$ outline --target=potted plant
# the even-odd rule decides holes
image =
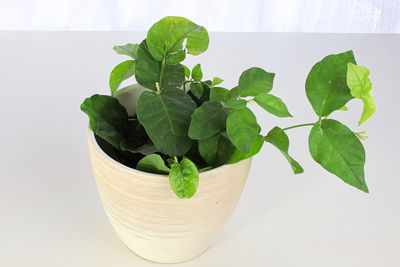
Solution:
[[[265,142],[277,147],[288,161],[295,174],[303,173],[303,167],[288,154],[289,141],[286,131],[296,127],[310,127],[309,150],[314,160],[327,170],[358,189],[369,192],[364,177],[365,151],[359,139],[366,139],[362,132],[354,132],[337,120],[327,118],[336,110],[347,110],[346,103],[355,98],[362,100],[364,107],[359,124],[364,122],[375,112],[375,103],[371,95],[371,83],[368,69],[357,65],[352,51],[327,56],[313,66],[308,75],[305,85],[307,97],[316,114],[312,122],[284,128],[274,127],[264,136],[253,112],[247,106],[255,103],[277,117],[293,117],[283,101],[271,93],[275,74],[256,67],[245,70],[240,76],[236,87],[229,90],[219,85],[224,81],[217,77],[210,80],[203,79],[201,65],[197,64],[191,70],[181,63],[188,54],[197,55],[207,50],[210,39],[205,28],[181,17],[165,17],[153,25],[147,33],[147,38],[140,43],[113,47],[116,52],[131,58],[118,65],[112,70],[109,83],[111,95],[92,95],[82,103],[81,108],[89,117],[88,139],[92,163],[98,189],[106,212],[117,233],[126,245],[137,254],[152,261],[169,263],[186,261],[200,254],[210,246],[231,216],[241,195],[251,163],[251,158],[259,152]],[[119,89],[121,82],[134,76],[138,84]]]

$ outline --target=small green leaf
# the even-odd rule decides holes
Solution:
[[[288,137],[284,131],[280,128],[278,127],[274,127],[267,135],[264,140],[270,143],[280,150],[282,154],[283,154],[290,164],[294,173],[295,174],[299,174],[304,172],[303,168],[301,167],[299,163],[292,158],[288,153],[289,145],[289,141]]]
[[[188,80],[190,78],[191,72],[189,68],[187,66],[183,65],[185,72],[185,76]]]
[[[371,117],[374,113],[376,109],[376,105],[374,100],[371,95],[372,83],[368,77],[370,73],[369,69],[362,66],[358,66],[354,64],[349,62],[348,64],[347,77],[347,85],[349,86],[351,95],[354,97],[362,100],[364,104],[363,112],[360,120],[358,124],[360,125]]]
[[[169,54],[166,58],[166,63],[169,64],[176,64],[184,60],[186,56],[186,51],[184,50],[179,50],[179,51],[172,53]]]
[[[109,82],[109,84],[112,95],[114,95],[117,90],[122,82],[123,81],[131,77],[135,74],[135,61],[133,60],[128,60],[121,63],[115,67],[112,71],[110,75]]]
[[[126,133],[126,124],[128,120],[128,115],[125,109],[118,101],[118,100],[111,96],[95,94],[89,98],[86,98],[84,102],[82,103],[80,108],[84,112],[89,116],[90,122],[90,128],[96,135],[105,140],[117,149],[120,149],[120,143],[125,139]]]
[[[147,41],[149,49],[154,58],[159,61],[163,60],[164,55],[168,56],[170,54],[183,49],[183,44],[186,38],[186,48],[188,54],[197,55],[202,53],[208,48],[209,38],[207,31],[204,27],[198,25],[185,18],[168,16],[155,23],[149,30],[147,34]]]
[[[142,158],[137,164],[136,169],[139,170],[146,172],[154,173],[159,174],[167,174],[170,172],[170,168],[168,168],[165,164],[164,160],[162,159],[160,155],[156,154],[151,154]]]
[[[125,55],[129,56],[134,59],[138,58],[137,57],[137,52],[139,45],[137,44],[133,44],[129,43],[123,46],[114,46],[113,49],[116,52],[121,55]]]
[[[224,164],[230,157],[234,151],[235,147],[227,137],[220,133],[203,140],[198,140],[199,153],[206,162],[208,164],[214,167],[220,166]]]
[[[227,95],[226,93],[225,101],[229,101],[231,99],[238,99],[240,95],[239,88],[237,85],[236,87],[235,87],[228,91]]]
[[[212,83],[213,86],[221,84],[224,80],[218,77],[214,77]]]
[[[210,101],[221,102],[221,101],[225,101],[226,95],[228,94],[229,90],[225,88],[221,87],[212,87],[210,90]]]
[[[234,151],[226,162],[228,164],[233,164],[245,159],[249,158],[257,154],[261,149],[264,143],[264,137],[260,135],[259,135],[253,145],[248,154],[246,154],[242,153],[239,149],[235,149]]]
[[[239,79],[239,90],[240,96],[244,97],[249,96],[256,96],[261,93],[267,93],[272,90],[273,85],[273,81],[275,74],[273,73],[269,73],[262,69],[257,67],[254,67],[247,70],[242,73]]]
[[[169,174],[169,182],[172,189],[176,195],[180,198],[190,198],[194,195],[197,190],[199,182],[199,173],[195,164],[187,158],[184,158],[180,163],[176,162],[171,165],[171,170]]]
[[[229,100],[225,103],[227,107],[234,109],[242,109],[247,106],[247,101],[243,99],[231,99]]]
[[[292,116],[289,112],[286,106],[281,99],[275,96],[270,94],[266,94],[262,93],[262,94],[257,95],[254,100],[257,104],[270,113],[275,115],[279,117],[292,117]]]
[[[170,156],[180,156],[186,153],[191,147],[192,141],[187,134],[191,119],[191,115],[197,106],[188,94],[179,89],[166,89],[160,94],[148,91],[143,92],[138,100],[137,109],[137,114],[139,121],[144,127],[148,135],[159,151]]]
[[[202,77],[203,79],[203,74],[201,69],[201,65],[200,64],[196,64],[198,65],[195,65],[192,71],[192,78],[196,81],[201,81]]]
[[[348,62],[355,63],[354,55],[352,51],[348,51],[343,53],[330,55],[324,58],[319,62],[314,65],[308,75],[305,86],[307,96],[316,114],[322,117],[329,115],[330,113],[343,107],[347,102],[353,98],[348,87],[346,82],[347,70],[347,66]]]
[[[242,109],[234,109],[229,115],[226,122],[226,126],[227,134],[234,145],[244,154],[248,154],[253,146],[259,134],[261,129],[256,120],[256,118],[252,111],[246,107]]]
[[[335,120],[325,119],[319,124],[314,125],[309,136],[309,146],[310,152],[314,160],[320,164],[323,168],[339,177],[345,182],[363,191],[368,193],[368,188],[365,182],[364,173],[365,155],[365,151],[362,144],[353,132],[346,126]]]
[[[199,97],[200,99],[203,93],[203,87],[201,83],[192,82],[190,85],[190,90],[193,94],[193,95],[199,99]]]
[[[204,102],[200,107],[196,109],[192,115],[192,118],[189,129],[189,137],[193,139],[200,140],[206,139],[224,130],[225,128],[225,123],[230,110],[224,107],[218,102]]]

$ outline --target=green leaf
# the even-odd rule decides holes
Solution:
[[[149,50],[155,59],[162,61],[164,57],[183,49],[183,43],[186,38],[186,48],[188,54],[197,55],[203,53],[208,47],[209,41],[209,37],[206,29],[182,17],[173,17],[169,16],[162,19],[153,25],[147,33],[147,42]]]
[[[299,163],[292,158],[288,153],[289,145],[289,141],[288,137],[284,131],[280,128],[278,127],[274,127],[267,135],[264,140],[270,143],[280,150],[281,153],[283,154],[290,164],[294,173],[295,174],[299,174],[304,172],[303,168],[301,167]]]
[[[135,61],[133,60],[128,60],[121,63],[115,67],[112,71],[110,75],[109,82],[109,84],[112,95],[116,92],[122,82],[123,81],[131,77],[135,74]]]
[[[199,97],[200,99],[203,93],[203,85],[200,83],[192,82],[190,85],[190,90],[193,94],[193,95],[199,99]]]
[[[350,129],[336,120],[327,119],[322,120],[321,124],[317,123],[312,129],[309,136],[309,146],[310,152],[314,160],[320,164],[323,168],[339,177],[345,182],[365,192],[368,192],[368,188],[365,182],[364,173],[365,155],[365,151],[360,141]]]
[[[371,95],[372,83],[368,77],[370,73],[369,69],[365,67],[356,65],[352,63],[348,63],[347,78],[347,85],[349,86],[351,95],[356,98],[362,99],[364,106],[360,121],[359,121],[358,125],[360,125],[371,117],[374,113],[376,109],[376,105],[374,100]]]
[[[242,109],[247,106],[247,101],[243,99],[231,99],[229,100],[225,103],[227,107],[234,109]]]
[[[221,105],[219,102],[204,102],[200,107],[196,109],[192,115],[192,118],[189,129],[189,137],[193,139],[200,140],[206,139],[224,130],[227,117],[229,113],[229,110]]]
[[[212,83],[213,86],[221,84],[224,80],[218,77],[214,77]]]
[[[169,64],[176,64],[184,60],[186,56],[186,51],[184,50],[179,50],[179,51],[169,54],[166,58],[166,63]]]
[[[248,154],[246,154],[242,153],[239,149],[235,149],[234,151],[226,162],[228,164],[233,164],[245,159],[249,158],[257,154],[261,149],[264,143],[264,137],[260,135],[259,134],[256,140],[253,145]]]
[[[150,54],[145,41],[143,41],[139,46],[137,57],[135,70],[136,74],[135,76],[138,83],[144,87],[155,91],[157,90],[156,86],[156,82],[159,82],[161,74],[161,62],[158,61]],[[185,80],[185,71],[183,65],[179,64],[171,65],[166,64],[164,70],[162,80],[160,87],[165,89],[178,88],[182,85]]]
[[[221,101],[225,101],[226,95],[228,94],[229,90],[225,88],[221,87],[212,87],[210,90],[210,101],[221,102]]]
[[[137,44],[133,44],[129,43],[123,46],[114,46],[113,49],[116,52],[121,55],[125,55],[129,56],[134,59],[138,58],[137,57],[137,52],[139,45]]]
[[[305,86],[307,96],[316,114],[322,117],[329,115],[330,113],[343,107],[347,102],[353,98],[348,87],[346,82],[347,70],[347,66],[348,62],[355,63],[354,55],[351,50],[343,53],[330,55],[324,58],[319,62],[314,65],[308,75]]]
[[[167,174],[170,172],[170,168],[168,168],[165,164],[164,160],[162,159],[160,155],[156,154],[151,154],[142,158],[137,164],[136,169],[141,171],[159,174]]]
[[[214,167],[220,166],[224,164],[230,157],[234,151],[235,147],[227,137],[220,133],[206,139],[198,140],[199,152],[202,157],[206,162],[208,164]]]
[[[171,170],[169,174],[169,182],[172,189],[176,195],[180,198],[190,198],[194,195],[197,190],[199,182],[199,173],[195,164],[187,158],[184,158],[180,163],[176,162],[171,165]]]
[[[142,93],[139,99],[137,107],[137,114],[139,121],[144,127],[150,138],[159,151],[170,156],[180,156],[184,154],[190,149],[192,141],[187,134],[191,119],[191,115],[196,107],[195,102],[185,93],[181,90],[177,89],[166,89],[160,94],[152,92],[146,91]]]
[[[202,105],[205,102],[209,101],[210,93],[210,88],[208,84],[204,82],[201,82],[201,84],[203,88],[203,92],[200,98],[197,98],[190,90],[187,92],[192,98],[196,103],[198,107]]]
[[[348,108],[345,106],[344,106],[340,108],[339,107],[338,111],[348,111]]]
[[[143,155],[149,155],[159,151],[158,150],[151,141],[145,143],[139,146],[134,146],[131,141],[130,143],[128,140],[123,140],[120,145],[121,151],[127,151],[133,153],[139,153]]]
[[[90,128],[96,135],[105,140],[117,149],[120,149],[120,143],[125,139],[126,131],[125,126],[128,120],[128,115],[124,107],[113,97],[105,95],[100,95],[97,94],[85,99],[80,108],[84,112],[89,116],[90,122]]]
[[[235,87],[228,91],[227,95],[226,93],[225,101],[229,101],[231,99],[238,99],[240,95],[239,88],[237,85],[236,87]]]
[[[269,73],[262,69],[257,67],[252,67],[242,73],[239,79],[239,92],[240,96],[244,97],[249,96],[256,96],[261,93],[267,93],[272,90],[273,85],[273,81],[275,74],[273,73]]]
[[[192,71],[192,78],[196,81],[201,81],[202,77],[203,79],[203,74],[201,69],[201,65],[200,64],[196,64],[198,65],[195,65]]]
[[[292,116],[289,112],[286,106],[281,99],[275,96],[270,94],[266,94],[262,93],[262,94],[257,95],[254,100],[256,103],[268,112],[275,115],[279,117],[292,117]]]
[[[234,109],[229,115],[226,122],[226,126],[227,134],[234,145],[244,154],[248,154],[253,146],[260,132],[260,128],[252,111],[246,107],[242,109]]]
[[[185,76],[188,80],[190,78],[191,72],[189,68],[187,66],[183,65],[185,72]]]

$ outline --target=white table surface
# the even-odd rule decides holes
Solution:
[[[230,88],[235,85],[241,72],[250,66],[258,66],[277,73],[272,93],[283,98],[295,118],[277,119],[257,107],[253,108],[265,133],[276,124],[283,127],[317,120],[305,95],[304,83],[310,68],[325,55],[353,49],[359,64],[370,67],[377,108],[376,115],[361,127],[356,127],[363,106],[357,101],[352,101],[347,112],[336,112],[333,118],[338,118],[355,130],[368,130],[369,139],[364,144],[367,152],[366,179],[370,189],[369,195],[352,188],[314,163],[308,151],[307,138],[309,127],[289,130],[291,155],[304,166],[305,174],[293,176],[289,165],[277,150],[266,144],[254,161],[244,193],[231,221],[217,243],[197,259],[178,266],[269,266],[400,267],[400,164],[399,87],[400,35],[392,35],[212,33],[209,51],[198,57],[189,56],[186,64],[192,67],[200,61],[206,78],[218,76],[226,80],[224,85]],[[78,109],[84,98],[96,93],[108,94],[108,76],[113,67],[127,58],[113,53],[112,45],[140,41],[145,38],[145,33],[123,32],[0,32],[0,149],[1,176],[0,181],[0,266],[157,266],[136,256],[116,236],[102,208],[90,165],[86,137],[87,116]]]

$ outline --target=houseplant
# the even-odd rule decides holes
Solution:
[[[123,241],[140,256],[159,262],[179,262],[195,257],[207,248],[232,214],[245,183],[252,157],[259,152],[264,143],[269,143],[279,149],[288,161],[295,174],[303,173],[303,167],[288,154],[289,140],[285,131],[297,127],[311,127],[309,138],[309,150],[314,160],[327,170],[358,189],[369,192],[364,177],[365,151],[359,139],[366,139],[361,133],[355,133],[337,120],[327,118],[333,111],[346,109],[346,103],[355,98],[362,100],[364,107],[359,124],[364,122],[375,112],[375,103],[371,95],[371,83],[368,69],[357,65],[352,51],[327,56],[313,66],[306,80],[306,94],[316,114],[315,121],[285,128],[274,127],[264,137],[253,112],[248,108],[248,104],[257,104],[270,113],[279,117],[288,117],[292,116],[281,99],[271,94],[275,74],[256,67],[244,71],[240,76],[237,86],[229,90],[220,86],[222,79],[204,80],[200,63],[191,69],[181,64],[187,54],[196,55],[203,53],[208,47],[209,39],[206,29],[182,17],[166,17],[153,25],[147,33],[147,38],[140,43],[113,47],[117,53],[132,57],[113,68],[110,77],[111,95],[93,95],[82,102],[81,109],[90,117],[89,144],[96,181],[106,211],[115,229]],[[119,89],[120,83],[134,75],[138,84]]]

